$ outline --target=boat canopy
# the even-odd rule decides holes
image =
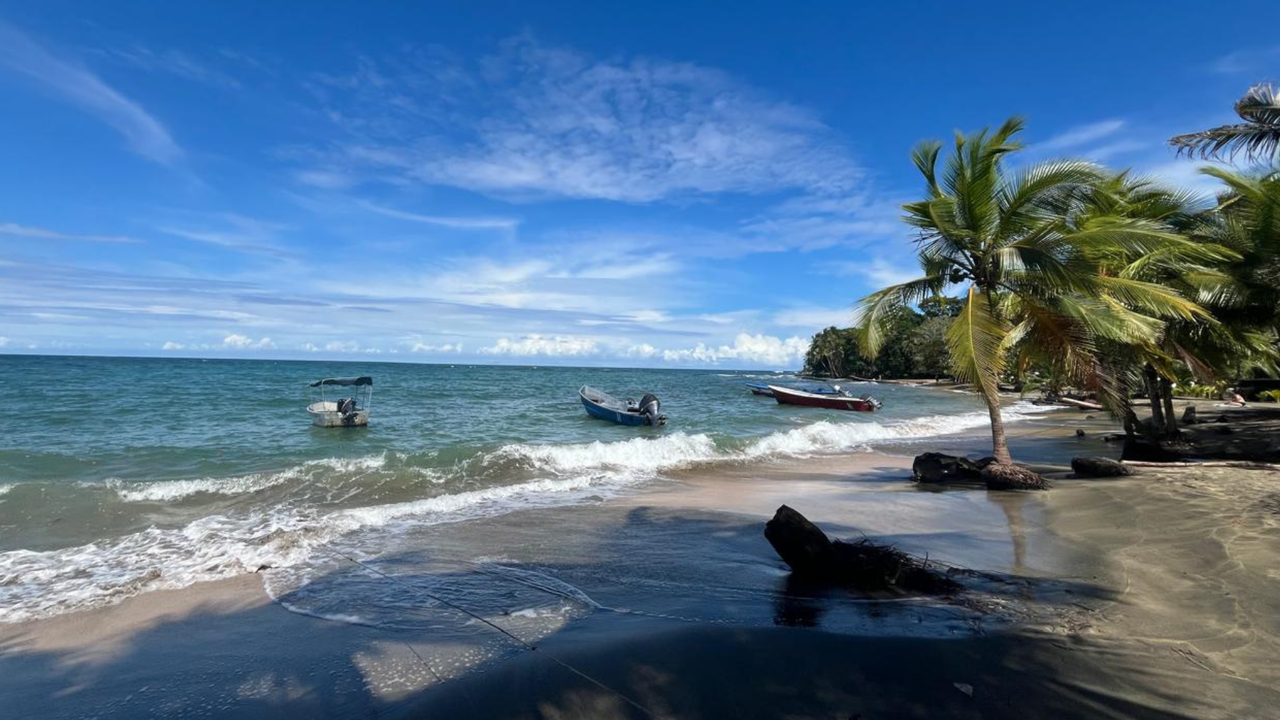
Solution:
[[[359,377],[337,378],[330,378],[319,380],[310,384],[310,387],[333,386],[372,386],[373,382],[372,377],[366,376]]]

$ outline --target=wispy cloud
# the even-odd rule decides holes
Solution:
[[[160,232],[193,241],[241,252],[262,254],[287,258],[293,254],[273,243],[279,233],[289,229],[288,225],[249,217],[234,213],[216,213],[199,215],[202,225],[198,227],[176,224],[159,225],[156,229]]]
[[[367,202],[360,202],[361,207],[378,214],[403,220],[457,229],[489,229],[512,230],[519,226],[520,220],[514,218],[496,217],[475,217],[426,215],[393,209]]]
[[[448,185],[503,196],[594,198],[638,202],[709,193],[759,193],[798,189],[827,193],[847,192],[861,175],[835,134],[808,111],[766,96],[719,71],[697,65],[653,59],[599,60],[567,49],[545,47],[528,35],[505,42],[501,52],[481,63],[479,71],[435,57],[428,73],[406,67],[404,57],[380,63],[364,58],[350,78],[325,77],[320,93],[328,114],[350,138],[344,144],[315,151],[316,164],[306,170],[326,182],[349,181],[352,176],[393,176],[403,181]]]
[[[65,233],[37,227],[20,225],[13,223],[0,223],[0,235],[5,235],[32,238],[44,240],[56,240],[119,244],[133,244],[142,243],[143,241],[132,237],[116,235],[79,234]]]
[[[115,47],[103,48],[95,51],[101,56],[117,63],[148,72],[171,75],[188,80],[231,89],[240,89],[241,83],[226,73],[184,51],[173,49],[154,49],[138,44],[134,44],[127,47]]]
[[[1255,73],[1269,66],[1273,66],[1280,57],[1280,44],[1268,47],[1243,49],[1228,54],[1217,59],[1210,64],[1209,69],[1213,72],[1223,74],[1234,74]]]
[[[183,158],[183,152],[162,124],[137,103],[112,88],[91,72],[73,61],[57,56],[10,24],[0,21],[0,65],[35,80],[48,92],[94,115],[120,133],[135,152],[157,163],[169,165]]]
[[[812,307],[796,308],[780,311],[773,316],[773,324],[788,328],[805,328],[815,331],[829,326],[846,327],[852,323],[853,311],[851,306],[836,308],[820,308]]]
[[[1123,119],[1109,119],[1070,128],[1063,132],[1033,146],[1036,151],[1044,153],[1055,152],[1076,148],[1094,143],[1105,138],[1113,136],[1124,128],[1126,124]]]

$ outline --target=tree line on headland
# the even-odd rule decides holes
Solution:
[[[995,129],[957,136],[945,158],[941,141],[922,142],[911,155],[925,182],[925,197],[903,206],[905,222],[913,227],[921,277],[874,292],[857,303],[852,329],[829,328],[815,335],[804,366],[807,372],[837,376],[925,377],[946,374],[973,385],[990,409],[994,459],[1012,465],[1000,414],[1000,384],[1030,380],[1091,392],[1132,431],[1167,437],[1179,433],[1171,401],[1175,384],[1202,383],[1221,390],[1223,381],[1260,374],[1276,376],[1280,350],[1280,96],[1265,84],[1251,89],[1235,106],[1241,123],[1175,137],[1170,141],[1180,155],[1247,163],[1244,170],[1211,165],[1200,170],[1222,183],[1215,198],[1204,198],[1125,171],[1117,172],[1081,160],[1061,159],[1011,167],[1023,122],[1014,117]],[[1148,398],[1154,420],[1140,424],[1131,405],[1136,394]]]

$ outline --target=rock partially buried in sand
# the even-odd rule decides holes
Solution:
[[[1072,471],[1078,476],[1093,477],[1118,477],[1131,475],[1133,472],[1131,468],[1118,461],[1100,457],[1078,457],[1071,460]]]
[[[795,573],[808,579],[849,586],[866,591],[887,591],[932,594],[945,594],[960,589],[960,585],[952,580],[943,572],[929,568],[926,563],[889,546],[879,545],[866,540],[850,543],[830,539],[820,529],[801,514],[788,506],[782,504],[765,527],[764,535],[779,555]]]
[[[1186,425],[1197,424],[1197,413],[1195,405],[1190,405],[1185,408],[1182,418],[1182,423]]]
[[[927,452],[916,457],[913,463],[913,479],[921,483],[936,484],[958,482],[969,482],[976,483],[982,481],[981,470],[985,466],[983,460],[975,462],[967,458],[932,452]]]
[[[983,468],[981,475],[986,484],[988,489],[997,490],[1045,490],[1049,488],[1048,482],[1040,475],[1026,468],[1016,465],[1008,464],[992,463]]]

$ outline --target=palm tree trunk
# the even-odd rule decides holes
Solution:
[[[1179,433],[1176,414],[1174,410],[1172,394],[1172,383],[1166,378],[1161,378],[1160,382],[1164,414],[1164,430],[1166,435],[1171,438],[1177,437]]]
[[[1014,464],[1008,447],[1001,411],[1000,399],[998,393],[993,390],[988,390],[980,386],[979,388],[984,401],[987,405],[990,419],[993,445],[993,456],[998,463],[1009,465]]]
[[[1144,372],[1152,414],[1152,426],[1155,431],[1165,427],[1165,422],[1163,409],[1161,404],[1160,383],[1154,367],[1149,364],[1145,368]]]

